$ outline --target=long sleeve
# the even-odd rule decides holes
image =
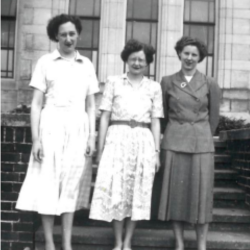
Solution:
[[[215,81],[214,79],[210,78],[209,81],[210,92],[209,95],[209,121],[211,129],[212,134],[214,134],[216,129],[219,122],[219,113],[220,105],[221,93],[220,89],[218,85]]]
[[[161,118],[161,133],[163,134],[165,130],[167,124],[168,118],[168,96],[167,89],[166,78],[164,78],[161,80],[162,96],[163,108],[164,114],[164,118]]]

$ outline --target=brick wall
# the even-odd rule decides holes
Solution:
[[[16,201],[18,197],[19,191],[24,180],[31,149],[31,135],[30,128],[26,126],[18,126],[12,122],[8,122],[11,124],[1,125],[1,143],[2,147],[1,170],[1,234],[2,241],[1,246],[1,250],[15,250],[32,249],[33,247],[34,232],[39,223],[38,217],[35,213],[18,211],[15,209]]]
[[[221,138],[227,141],[227,153],[231,155],[232,159],[232,168],[238,171],[238,179],[237,181],[240,186],[246,191],[246,204],[250,206],[250,128],[246,129],[236,130],[233,130],[219,133]]]

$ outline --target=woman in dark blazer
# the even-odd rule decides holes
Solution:
[[[160,220],[172,220],[176,244],[175,250],[184,250],[183,230],[185,221],[196,225],[197,244],[198,250],[205,250],[208,227],[208,223],[212,221],[213,194],[214,172],[214,151],[213,136],[219,120],[220,88],[213,78],[208,77],[197,70],[197,64],[203,60],[207,54],[206,46],[200,40],[189,37],[182,37],[176,44],[175,49],[181,62],[181,70],[173,75],[163,77],[161,84],[163,93],[164,112],[165,116],[162,125],[164,135],[162,143],[163,166],[163,181],[161,189],[160,205],[158,216]]]

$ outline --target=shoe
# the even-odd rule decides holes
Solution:
[[[123,250],[133,250],[130,248],[123,248]]]
[[[119,247],[114,247],[116,248],[112,249],[113,250],[123,250]]]

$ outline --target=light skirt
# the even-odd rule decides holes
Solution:
[[[212,221],[213,195],[214,173],[214,153],[185,153],[163,150],[163,159],[164,163],[162,170],[162,182],[159,211],[158,218],[161,220],[168,220],[183,221],[193,223],[207,223]]]
[[[150,218],[152,188],[155,172],[155,146],[152,134],[150,130],[146,128],[142,128],[138,127],[134,128],[124,125],[114,125],[109,127],[107,134],[104,150],[99,166],[98,172],[90,213],[90,218],[100,220],[111,222],[113,220],[122,220],[127,217],[131,217],[132,220],[149,220]]]
[[[59,215],[66,212],[73,212],[87,206],[89,202],[89,197],[91,177],[91,159],[85,160],[85,153],[89,130],[88,125],[88,117],[84,110],[77,108],[58,107],[50,106],[42,110],[40,125],[40,139],[43,147],[44,157],[41,164],[34,160],[33,155],[31,155],[27,172],[26,177],[20,192],[16,207],[18,209],[32,211],[36,211],[41,214],[55,215]]]

